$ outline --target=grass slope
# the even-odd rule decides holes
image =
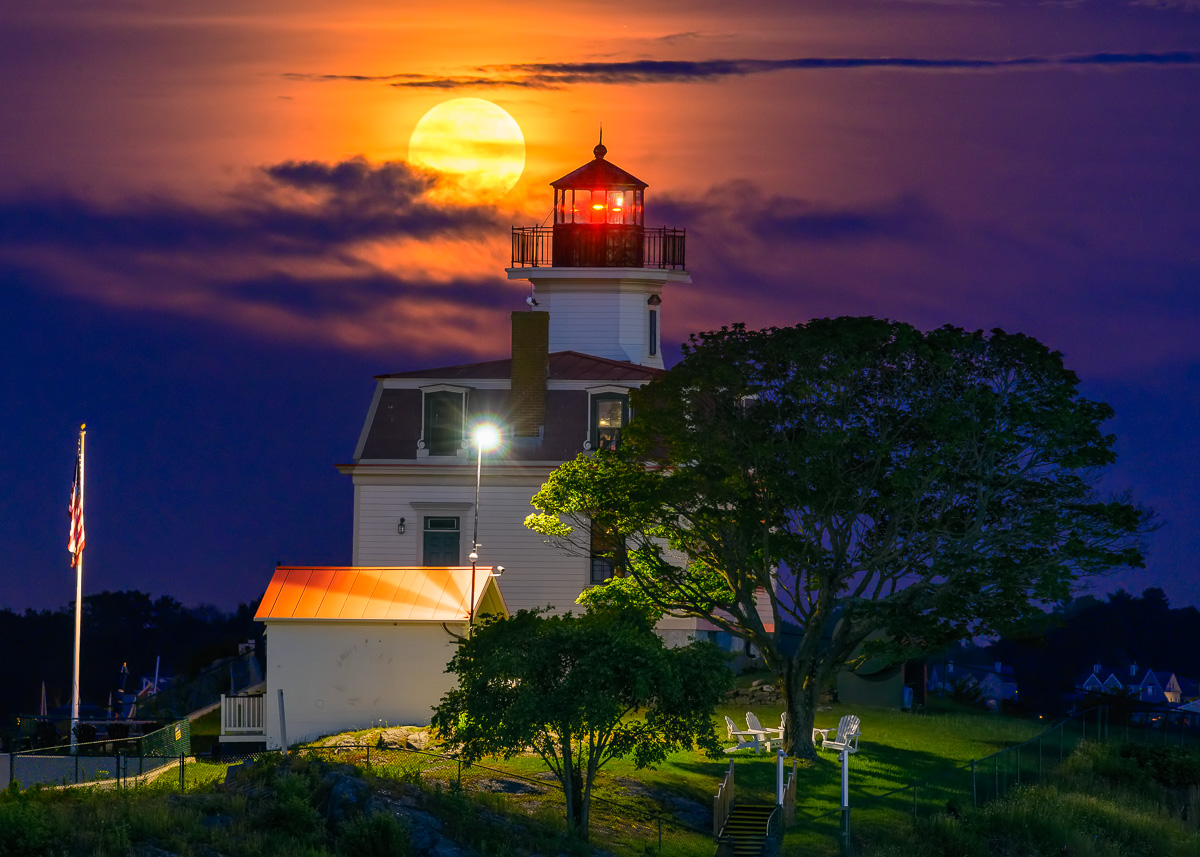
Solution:
[[[365,746],[336,756],[358,768],[292,755],[286,765],[276,756],[243,770],[235,786],[223,786],[227,766],[189,763],[185,772],[187,794],[180,796],[177,770],[136,789],[11,790],[0,794],[0,856],[127,855],[136,847],[163,849],[141,853],[242,857],[415,854],[427,849],[398,813],[379,820],[363,809],[406,806],[427,815],[475,854],[582,853],[582,849],[557,838],[562,808],[540,760],[525,755],[465,770],[459,790],[457,766],[424,756],[372,749],[367,767]],[[1200,854],[1196,825],[1200,812],[1200,759],[1175,748],[1120,751],[1120,745],[1085,743],[1062,765],[1029,786],[1037,759],[1024,761],[1025,784],[974,810],[962,767],[940,789],[887,793],[1028,740],[1044,728],[1041,723],[947,706],[921,715],[856,707],[864,725],[860,751],[852,760],[853,842],[860,857],[950,857],[954,855],[1033,857]],[[775,759],[743,752],[713,760],[696,753],[677,753],[658,769],[637,771],[630,762],[614,761],[603,772],[596,797],[662,813],[668,821],[661,834],[663,855],[712,855],[712,839],[670,821],[672,814],[704,826],[716,786],[733,758],[739,799],[774,803]],[[838,854],[840,771],[833,754],[799,769],[797,822],[784,838],[783,855]],[[658,854],[660,830],[642,816],[600,808],[593,815],[593,842],[614,853]],[[348,782],[367,784],[351,810],[338,809],[337,791]],[[836,706],[818,712],[818,725],[833,725],[848,708]],[[780,711],[761,706],[755,711],[763,722],[777,722]],[[745,711],[728,709],[717,712],[722,733],[726,713],[741,724]],[[359,737],[368,745],[379,735],[370,729]],[[530,778],[533,784],[505,777],[505,772]]]

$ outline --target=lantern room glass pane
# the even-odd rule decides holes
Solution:
[[[591,203],[590,207],[591,213],[590,222],[602,224],[606,222],[606,213],[607,209],[605,192],[601,190],[595,190],[591,192]]]
[[[625,216],[627,191],[609,191],[607,197],[607,222],[610,224],[621,224],[627,222],[624,218]]]
[[[591,215],[591,190],[573,190],[573,200],[571,223],[586,223],[590,221]]]

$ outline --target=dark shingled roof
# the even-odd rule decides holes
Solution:
[[[556,189],[571,188],[584,188],[625,187],[644,188],[649,187],[646,183],[601,157],[597,158],[550,184]]]
[[[572,351],[554,352],[549,355],[549,380],[650,381],[660,375],[663,370],[623,361],[618,361]],[[508,379],[511,375],[511,359],[499,360],[378,375],[376,379],[399,378],[478,379]]]

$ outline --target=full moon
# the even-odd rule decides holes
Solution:
[[[417,122],[409,141],[409,163],[438,172],[443,176],[435,195],[463,202],[495,200],[508,192],[518,181],[525,165],[525,142],[519,125],[506,111],[490,101],[476,98],[457,98],[436,105]]]

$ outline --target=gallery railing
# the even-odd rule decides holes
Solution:
[[[667,227],[655,228],[594,226],[587,225],[512,227],[512,267],[632,267],[677,270],[685,269],[686,230]]]

